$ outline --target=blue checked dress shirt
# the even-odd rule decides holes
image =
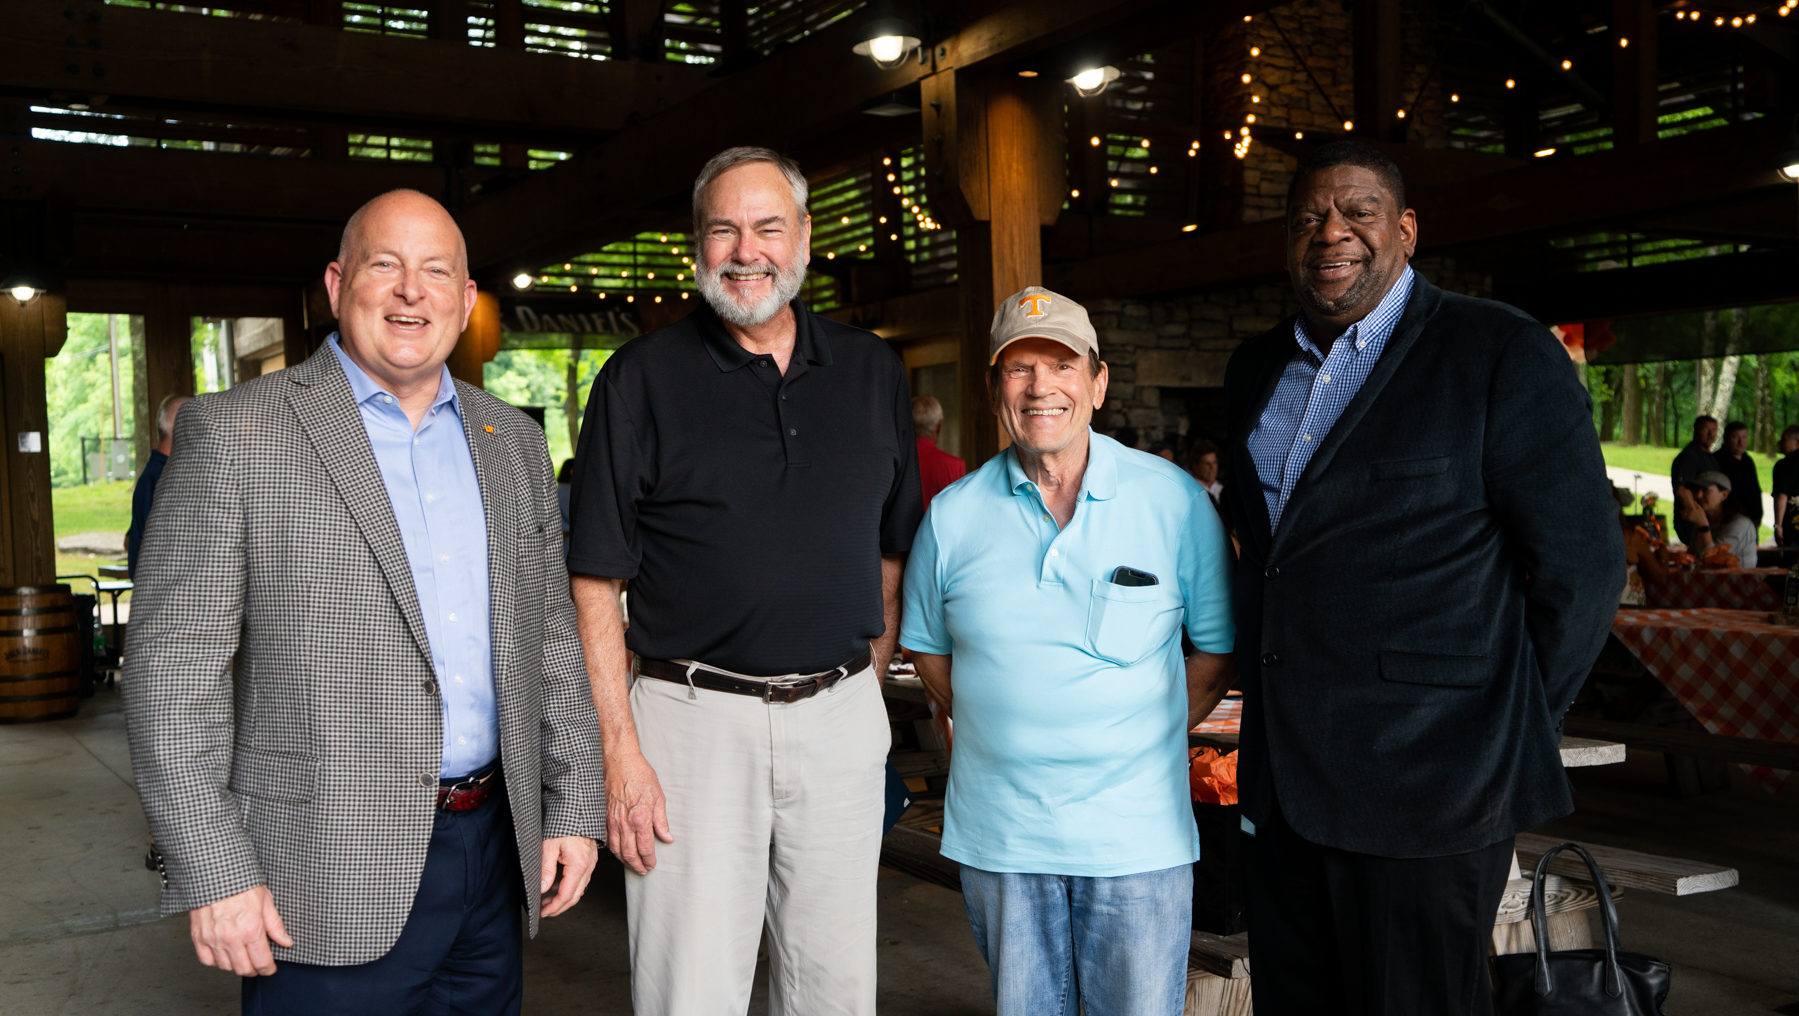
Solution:
[[[349,381],[403,541],[438,680],[444,723],[441,776],[458,777],[479,770],[497,757],[499,739],[490,639],[488,544],[482,496],[451,376],[444,367],[437,395],[416,432],[396,398],[347,357],[336,333],[328,340]]]
[[[1303,313],[1295,319],[1294,336],[1297,347],[1247,442],[1268,509],[1271,533],[1276,531],[1294,487],[1317,449],[1371,373],[1408,302],[1415,276],[1409,265],[1377,307],[1334,341],[1328,354],[1323,353],[1308,334]]]

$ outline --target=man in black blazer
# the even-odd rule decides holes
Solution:
[[[1303,314],[1242,345],[1226,376],[1233,476],[1223,498],[1242,546],[1236,584],[1237,656],[1245,699],[1240,770],[1254,991],[1258,1014],[1469,1014],[1490,1012],[1484,955],[1517,833],[1571,811],[1571,796],[1558,756],[1558,725],[1604,640],[1624,579],[1621,541],[1587,398],[1563,349],[1541,325],[1509,306],[1444,292],[1410,270],[1418,226],[1396,166],[1368,145],[1339,141],[1303,161],[1288,195],[1289,270]]]

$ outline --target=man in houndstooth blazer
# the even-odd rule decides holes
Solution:
[[[301,365],[195,400],[184,409],[148,529],[135,591],[124,683],[134,774],[166,871],[163,913],[187,912],[200,961],[244,975],[246,1012],[412,1012],[426,996],[459,1011],[518,1012],[521,913],[530,928],[578,901],[596,861],[605,808],[597,726],[564,568],[556,487],[541,428],[514,409],[443,369],[475,299],[460,233],[441,205],[416,192],[394,192],[371,201],[346,226],[344,248],[325,276],[342,332]],[[486,727],[497,732],[484,769],[457,772],[446,728],[459,719],[446,630],[492,660]],[[451,546],[430,503],[455,485],[440,471],[408,469],[407,441],[445,440],[468,477],[462,515],[472,539]],[[450,626],[459,595],[485,604],[490,624],[472,633]],[[487,590],[446,584],[453,560],[468,560]],[[377,412],[399,427],[383,443]]]

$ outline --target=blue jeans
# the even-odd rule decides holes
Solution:
[[[988,962],[999,1016],[1166,1016],[1179,1016],[1183,1010],[1191,935],[1192,865],[1124,876],[1094,877],[990,872],[963,865],[961,871],[965,905],[978,947]]]

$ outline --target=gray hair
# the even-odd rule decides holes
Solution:
[[[937,432],[942,425],[944,414],[943,408],[939,400],[929,394],[912,397],[911,409],[915,432],[921,435],[929,435]]]
[[[190,400],[190,396],[182,394],[171,394],[164,397],[160,402],[157,417],[158,432],[160,438],[169,438],[173,436],[173,431],[177,415],[181,406]]]
[[[788,182],[799,217],[803,221],[807,214],[808,184],[797,162],[768,148],[753,146],[740,146],[727,149],[714,156],[702,169],[695,181],[692,194],[693,242],[697,245],[700,241],[704,226],[704,194],[710,184],[725,172],[743,165],[760,162],[772,164],[779,169]]]

